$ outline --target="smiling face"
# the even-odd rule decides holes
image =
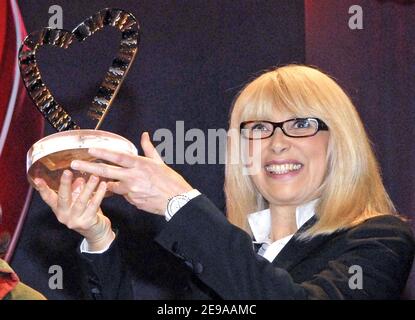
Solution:
[[[269,208],[271,212],[271,222],[273,229],[277,230],[282,223],[287,223],[291,232],[297,226],[291,221],[297,207],[319,197],[317,213],[319,218],[316,224],[304,233],[302,239],[319,234],[331,232],[343,227],[354,225],[364,219],[382,212],[396,212],[382,184],[376,161],[363,125],[354,105],[348,96],[336,82],[321,71],[305,66],[289,65],[264,73],[246,85],[235,100],[230,119],[230,129],[238,134],[229,135],[228,158],[234,162],[226,162],[225,185],[228,218],[233,224],[250,232],[247,215],[252,212]],[[262,140],[249,140],[244,137],[255,138],[249,129],[255,128],[263,137],[268,135],[263,130],[272,130],[265,122],[255,127],[249,127],[247,122],[262,120],[276,123],[299,117],[300,118],[316,117],[327,125],[328,129],[319,131],[313,136],[302,138],[291,138],[283,135],[280,128],[276,129],[272,136]],[[256,144],[261,152],[255,150]],[[286,131],[292,131],[285,125]],[[244,132],[240,129],[248,129]]]
[[[251,176],[253,182],[264,198],[269,202],[270,206],[298,206],[318,197],[318,190],[323,182],[327,168],[327,157],[329,137],[329,131],[320,131],[315,135],[310,137],[296,138],[288,137],[284,135],[280,128],[277,128],[273,135],[267,139],[255,140],[251,140],[249,144],[257,144],[249,146],[250,148],[260,150],[252,159],[256,165],[260,166],[260,171]],[[284,121],[296,117],[288,111],[281,111],[272,119],[266,119],[276,122]]]

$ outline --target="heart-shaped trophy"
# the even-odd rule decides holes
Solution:
[[[58,191],[61,174],[66,169],[70,169],[71,160],[81,160],[103,162],[90,156],[87,148],[104,148],[119,152],[138,155],[135,145],[125,138],[110,132],[98,130],[123,82],[138,50],[139,34],[139,26],[134,16],[130,13],[120,9],[106,8],[96,13],[81,23],[72,31],[48,28],[29,34],[23,42],[19,52],[19,63],[22,79],[31,99],[48,122],[59,132],[48,136],[36,142],[27,153],[27,174],[29,182],[33,185],[33,180],[38,177],[44,179],[52,190]],[[44,83],[36,59],[36,53],[39,48],[46,45],[67,49],[75,41],[81,42],[106,26],[112,26],[123,32],[118,52],[103,80],[88,112],[88,117],[97,121],[96,129],[82,129],[76,124],[62,106],[56,101],[48,88]],[[74,178],[81,177],[88,179],[88,174],[80,172],[74,172]]]

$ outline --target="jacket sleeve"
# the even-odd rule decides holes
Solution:
[[[86,299],[106,300],[111,299],[132,299],[133,297],[131,276],[121,256],[121,251],[119,247],[119,238],[118,234],[108,250],[100,254],[81,253],[78,247],[78,254],[81,266],[81,277],[83,293]]]
[[[220,298],[225,299],[378,299],[398,297],[409,271],[407,266],[411,264],[414,252],[414,242],[409,228],[397,218],[392,218],[385,228],[376,223],[365,223],[346,232],[347,242],[345,248],[340,248],[338,257],[332,261],[327,261],[326,268],[302,283],[295,283],[287,271],[276,267],[258,255],[253,251],[251,238],[247,233],[229,223],[222,212],[213,205],[205,196],[201,195],[193,199],[177,212],[158,236],[156,240],[160,245],[181,259],[189,266],[200,281]],[[351,275],[348,268],[353,265],[360,265],[364,271],[363,290],[354,290],[350,288],[349,282]]]

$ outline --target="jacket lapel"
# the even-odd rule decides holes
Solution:
[[[310,240],[302,241],[298,240],[296,236],[300,233],[306,230],[315,224],[315,222],[318,220],[313,216],[302,226],[285,246],[278,255],[273,261],[273,265],[277,267],[282,268],[288,271],[294,267],[297,264],[307,257],[310,252],[321,245],[321,244],[329,239],[329,236],[319,236],[315,237]]]

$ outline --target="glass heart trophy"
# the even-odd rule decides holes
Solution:
[[[28,180],[32,185],[35,178],[43,178],[52,190],[58,191],[61,175],[65,169],[69,169],[73,159],[100,162],[105,162],[91,157],[88,153],[88,148],[104,148],[119,152],[137,155],[137,149],[130,141],[114,133],[98,130],[108,112],[113,101],[134,60],[138,49],[139,35],[139,26],[134,16],[124,10],[105,8],[88,18],[71,31],[47,28],[30,34],[26,37],[20,49],[18,58],[22,78],[25,86],[32,100],[44,117],[58,132],[45,137],[34,144],[27,153],[27,172]],[[51,92],[42,80],[41,74],[36,59],[36,53],[39,48],[47,45],[66,49],[75,41],[81,42],[106,26],[113,26],[122,33],[118,51],[88,110],[88,117],[97,122],[95,129],[81,129],[63,107],[56,101]],[[81,177],[88,179],[87,174],[75,171],[74,178]]]

